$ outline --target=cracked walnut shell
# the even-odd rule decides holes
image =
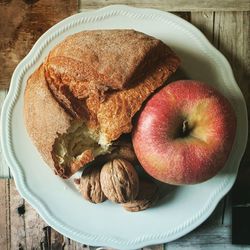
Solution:
[[[113,159],[104,165],[101,170],[100,179],[102,189],[106,197],[110,200],[117,203],[124,203],[135,199],[138,193],[139,189],[139,181],[137,173],[131,163],[123,159]]]
[[[100,179],[100,173],[101,169],[100,167],[96,167],[93,166],[89,167],[84,170],[80,179],[80,182],[79,189],[83,197],[87,200],[93,203],[100,203],[106,200],[106,198],[101,188]]]

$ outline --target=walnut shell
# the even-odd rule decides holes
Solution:
[[[125,203],[122,206],[128,211],[135,212],[147,209],[147,208],[151,207],[156,203],[159,198],[159,188],[153,181],[147,180],[140,180],[140,186],[139,193],[136,199],[132,201]]]
[[[103,165],[100,176],[101,186],[104,193],[107,198],[113,202],[122,203],[130,201],[136,198],[139,190],[139,181],[138,176],[134,168],[131,163],[123,159],[114,159]]]
[[[101,169],[100,167],[96,167],[93,166],[89,167],[84,170],[80,179],[80,182],[79,189],[83,197],[87,200],[93,203],[100,203],[106,200],[106,198],[101,188],[100,179],[100,173]]]
[[[114,150],[110,153],[112,154],[107,155],[108,159],[111,160],[117,158],[125,159],[126,160],[133,164],[137,163],[138,161],[135,153],[133,147],[132,142],[126,141],[121,141],[117,143],[119,144],[113,146]]]

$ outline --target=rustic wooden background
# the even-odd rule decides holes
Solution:
[[[70,15],[79,11],[86,11],[106,6],[112,4],[127,4],[138,7],[148,7],[173,12],[195,25],[204,33],[211,43],[225,55],[231,64],[236,79],[247,101],[248,110],[250,110],[250,57],[249,53],[250,39],[250,27],[249,22],[250,0],[226,0],[222,1],[212,0],[203,1],[193,0],[178,0],[172,1],[150,0],[129,0],[125,1],[113,0],[103,0],[97,1],[82,0],[78,1],[74,0],[51,1],[47,0],[0,0],[0,109],[7,93],[11,75],[18,62],[23,58],[40,35],[55,23]],[[0,250],[17,249],[96,249],[96,248],[79,244],[59,234],[45,223],[31,206],[21,198],[16,190],[14,182],[3,158],[0,147],[0,177],[4,177],[0,181]],[[231,207],[231,191],[219,204],[209,219],[191,233],[173,242],[164,245],[150,246],[143,248],[143,250],[177,249],[250,249],[246,246],[231,245]],[[250,144],[248,143],[246,152],[242,160],[237,181],[237,185],[250,181]]]

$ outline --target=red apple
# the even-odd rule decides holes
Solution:
[[[135,152],[143,168],[153,177],[163,182],[176,185],[191,184],[199,183],[207,180],[217,174],[223,167],[230,153],[234,139],[236,130],[236,116],[228,100],[221,94],[212,87],[198,81],[186,80],[182,80],[171,83],[162,89],[149,100],[140,114],[134,129],[132,139]]]

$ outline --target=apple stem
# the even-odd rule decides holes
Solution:
[[[182,129],[182,133],[185,137],[187,134],[189,129],[188,126],[188,122],[189,121],[185,120],[184,119]]]

